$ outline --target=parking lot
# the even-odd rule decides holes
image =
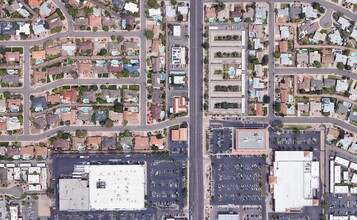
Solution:
[[[238,214],[239,216],[239,220],[261,220],[262,218],[262,210],[261,206],[231,206],[227,207],[217,206],[213,206],[211,210],[210,215],[210,219],[217,219],[218,215],[221,214]]]
[[[328,214],[341,215],[357,215],[357,195],[355,194],[327,194],[326,200],[328,204],[327,211]]]
[[[314,156],[318,156],[321,142],[320,133],[319,131],[301,131],[301,133],[300,134],[296,134],[292,131],[283,131],[282,133],[278,135],[273,132],[270,132],[269,143],[270,148],[274,149],[275,150],[300,150],[298,151],[305,150],[314,150]]]
[[[87,158],[79,158],[76,155],[55,157],[53,161],[53,176],[56,187],[61,176],[69,176],[73,170],[73,165],[78,164],[94,163],[101,164],[127,164],[129,163],[134,164],[146,162],[147,166],[147,200],[148,206],[146,210],[133,212],[129,211],[93,211],[71,212],[62,212],[53,210],[51,213],[51,219],[101,219],[105,220],[118,219],[138,219],[149,220],[160,219],[159,210],[165,210],[165,214],[170,213],[180,214],[183,212],[182,208],[186,199],[186,176],[186,158],[180,155],[163,157],[161,156],[150,156],[133,154],[128,157],[119,154],[115,155],[109,155],[105,154],[101,155],[92,155]],[[56,209],[58,210],[58,195],[55,189]]]
[[[148,170],[150,178],[150,181],[148,185],[148,190],[149,206],[155,207],[166,208],[182,208],[184,204],[183,194],[185,189],[183,188],[186,171],[184,171],[186,166],[183,167],[183,163],[179,161],[166,161],[154,161],[148,164]]]
[[[232,152],[232,129],[228,128],[212,128],[210,134],[210,150],[212,154],[223,153],[228,153]]]
[[[237,205],[259,205],[263,204],[262,197],[262,186],[266,184],[262,177],[262,173],[265,173],[265,160],[260,156],[216,156],[212,158],[212,193],[213,195],[211,201],[212,205],[226,205],[230,204]]]

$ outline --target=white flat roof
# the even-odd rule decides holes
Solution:
[[[313,190],[319,188],[319,177],[318,162],[312,162],[312,152],[300,151],[275,151],[274,176],[277,177],[277,182],[274,186],[275,210],[277,212],[285,212],[290,209],[300,209],[306,206],[313,206]]]
[[[59,179],[59,210],[62,211],[76,211],[89,210],[89,189],[87,186],[88,182],[87,180],[75,179]]]
[[[145,165],[89,165],[89,204],[91,209],[98,210],[139,210],[145,208]]]

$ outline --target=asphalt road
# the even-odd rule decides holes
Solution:
[[[203,140],[202,138],[203,132],[202,128],[203,124],[203,71],[203,50],[202,46],[203,40],[203,4],[202,0],[190,0],[190,76],[189,89],[190,107],[189,118],[190,116],[189,133],[189,160],[190,164],[189,173],[189,220],[199,220],[204,219],[204,207],[203,162],[202,146]]]

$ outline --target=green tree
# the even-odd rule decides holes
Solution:
[[[110,31],[109,30],[109,27],[107,26],[103,26],[103,30],[106,32]]]
[[[337,67],[339,70],[343,70],[344,68],[344,64],[342,62],[338,62],[337,65]]]
[[[154,36],[154,32],[152,31],[147,30],[145,34],[146,34],[147,39],[152,40]]]
[[[156,8],[154,9],[159,8],[160,5],[159,4],[157,0],[148,0],[147,2],[147,6],[150,8]]]
[[[107,54],[107,50],[104,48],[102,48],[99,53],[102,57],[103,56]]]
[[[177,21],[182,22],[183,20],[183,15],[182,14],[178,14],[177,17]]]
[[[113,126],[113,121],[110,119],[106,119],[105,124],[104,124],[106,128],[112,128]]]
[[[6,91],[3,93],[4,98],[6,99],[10,98],[10,92]]]
[[[171,0],[171,4],[174,5],[178,4],[177,3],[177,1],[175,0]]]
[[[278,59],[281,57],[281,53],[279,51],[275,51],[277,52],[274,52],[274,56],[277,60]]]

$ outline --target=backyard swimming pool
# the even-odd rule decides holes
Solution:
[[[100,10],[96,8],[93,8],[93,14],[97,16],[100,16],[101,14]]]
[[[7,70],[7,74],[12,75],[16,74],[15,73],[15,70],[14,70],[10,69],[12,70]]]
[[[106,102],[107,100],[107,103],[115,103],[113,102],[117,99],[113,98],[107,98]]]
[[[234,67],[230,67],[229,70],[229,74],[232,78],[235,74],[235,68]]]
[[[113,51],[110,53],[114,56],[116,56],[120,55],[120,52],[119,51]]]
[[[88,113],[89,111],[89,107],[82,107],[81,109],[83,112]]]

